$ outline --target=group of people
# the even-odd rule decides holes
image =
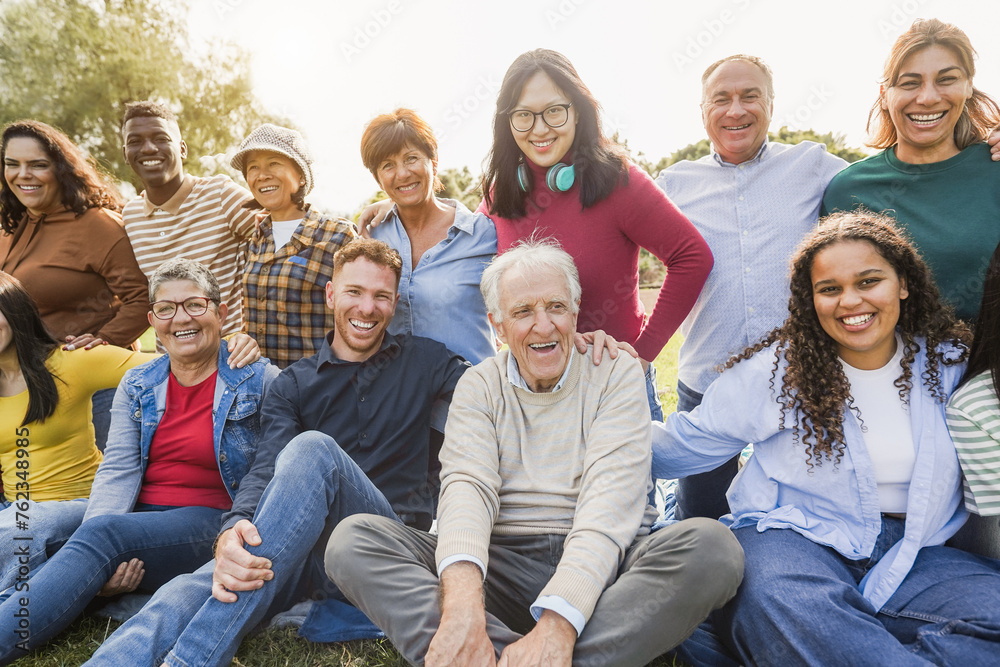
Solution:
[[[225,665],[254,626],[308,599],[307,626],[335,608],[341,639],[385,634],[414,665],[643,665],[669,650],[693,665],[991,664],[1000,646],[1000,538],[1000,182],[1000,106],[973,86],[975,52],[962,30],[936,20],[918,20],[894,43],[868,125],[877,154],[850,166],[812,142],[786,146],[767,140],[775,93],[769,66],[751,55],[724,57],[704,72],[701,110],[713,153],[650,178],[603,132],[599,105],[565,55],[542,49],[519,55],[502,80],[479,209],[439,197],[437,142],[428,123],[407,108],[374,117],[361,138],[361,160],[389,199],[364,211],[359,229],[311,208],[312,158],[299,132],[267,123],[249,134],[231,159],[250,192],[223,176],[191,177],[177,117],[158,102],[130,103],[122,122],[123,154],[145,189],[128,204],[62,132],[35,120],[10,123],[0,136],[0,467],[3,484],[0,536],[11,549],[0,558],[0,664],[46,643],[97,598],[143,589],[154,596],[103,643],[88,665]],[[683,334],[676,412],[663,419],[652,362],[678,327]],[[638,299],[639,248],[660,257],[668,272],[650,314]],[[674,519],[657,520],[654,480],[679,478]],[[968,522],[988,537],[978,554],[949,544]],[[128,349],[152,325],[163,357]],[[741,452],[752,442],[753,453],[736,477]]]

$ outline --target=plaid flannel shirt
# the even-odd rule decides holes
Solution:
[[[256,339],[263,354],[281,369],[302,358],[311,355],[326,344],[325,334],[334,328],[334,314],[326,305],[325,287],[332,274],[335,251],[358,236],[353,224],[343,219],[332,219],[307,206],[304,218],[289,242],[280,248],[275,248],[270,215],[259,222],[247,245],[246,269],[243,274],[244,331]]]

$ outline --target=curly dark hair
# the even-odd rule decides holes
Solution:
[[[849,382],[838,359],[838,344],[822,327],[815,309],[812,284],[812,269],[816,256],[825,249],[845,241],[868,242],[893,268],[906,285],[908,296],[900,302],[900,313],[896,328],[903,341],[902,373],[894,382],[903,403],[907,402],[912,385],[912,364],[920,347],[917,338],[924,338],[928,366],[923,375],[923,384],[934,398],[943,403],[948,398],[940,377],[940,366],[960,363],[967,358],[971,335],[967,326],[956,318],[951,307],[942,302],[930,270],[905,234],[890,217],[859,209],[851,212],[838,212],[823,219],[814,231],[803,240],[792,258],[788,319],[759,342],[727,361],[725,369],[773,345],[776,353],[772,374],[773,388],[779,372],[779,359],[783,356],[786,363],[778,400],[781,405],[781,429],[789,412],[793,413],[795,438],[804,445],[807,463],[811,468],[827,459],[839,464],[845,448],[843,424],[845,408],[854,409]],[[961,353],[945,357],[941,343],[953,343]]]
[[[517,145],[513,135],[508,114],[515,109],[526,81],[539,71],[547,74],[561,91],[568,95],[578,118],[572,148],[574,168],[579,189],[579,198],[582,208],[586,208],[608,197],[617,186],[628,182],[628,160],[623,149],[603,133],[601,118],[601,107],[566,56],[548,49],[537,49],[522,54],[513,62],[505,74],[497,100],[493,123],[493,142],[482,184],[484,198],[490,213],[505,218],[516,219],[526,216],[528,194],[520,188],[516,174],[518,165],[527,159]]]
[[[86,156],[64,133],[49,125],[36,120],[21,120],[10,123],[4,127],[0,141],[0,165],[5,163],[8,142],[14,138],[30,138],[36,140],[53,164],[54,174],[59,185],[62,205],[80,216],[90,208],[104,208],[120,212],[123,204],[122,197],[109,177],[98,169],[94,160]],[[13,233],[27,213],[27,209],[18,199],[7,182],[5,175],[0,175],[0,226],[6,233]]]

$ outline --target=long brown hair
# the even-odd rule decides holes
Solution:
[[[918,19],[895,42],[885,64],[881,82],[883,89],[895,86],[903,64],[912,55],[932,45],[940,45],[953,52],[971,83],[975,74],[975,62],[976,54],[967,35],[956,26],[936,19]],[[967,102],[953,132],[957,148],[961,150],[974,143],[984,141],[991,131],[1000,121],[1000,108],[994,100],[973,86],[973,95]],[[872,106],[866,128],[870,137],[868,145],[877,148],[887,148],[897,143],[897,133],[888,111],[881,107],[882,95],[880,95]]]
[[[908,297],[900,302],[900,313],[896,328],[903,341],[902,371],[894,383],[903,402],[907,402],[912,386],[912,365],[921,346],[916,339],[922,337],[928,364],[921,381],[932,396],[941,403],[948,399],[940,377],[940,366],[955,364],[967,359],[971,335],[965,324],[955,318],[951,307],[942,302],[929,269],[905,234],[891,218],[862,209],[849,212],[838,212],[822,220],[817,228],[803,240],[792,259],[789,315],[785,322],[759,342],[733,357],[724,366],[728,368],[766,348],[774,346],[776,354],[772,374],[772,387],[778,378],[781,356],[785,361],[778,400],[781,405],[781,429],[789,413],[793,413],[795,438],[804,445],[808,466],[821,465],[824,460],[840,461],[845,447],[843,423],[845,408],[849,408],[853,401],[848,380],[839,361],[837,344],[821,326],[813,300],[812,269],[816,256],[823,250],[844,241],[862,241],[870,244],[892,267],[907,287]],[[955,344],[961,353],[946,356],[940,347],[947,342]]]
[[[9,140],[15,138],[30,138],[36,140],[53,164],[55,178],[60,188],[60,201],[63,206],[79,215],[91,208],[105,208],[120,212],[123,202],[122,197],[108,176],[99,171],[93,159],[86,156],[64,133],[49,125],[36,120],[19,120],[4,127],[0,141],[0,164],[4,163]],[[16,197],[4,175],[0,174],[0,226],[6,233],[13,233],[27,212],[26,208]]]

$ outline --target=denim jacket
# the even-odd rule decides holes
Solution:
[[[768,348],[727,370],[709,386],[701,405],[691,412],[671,414],[665,424],[654,424],[652,474],[658,478],[679,477],[711,470],[743,449],[747,442],[754,442],[754,453],[734,480],[727,494],[731,512],[721,520],[733,528],[756,526],[757,530],[790,529],[853,560],[870,557],[881,529],[881,516],[874,470],[859,421],[852,410],[844,410],[845,453],[837,466],[828,461],[811,469],[806,465],[804,447],[794,439],[791,415],[781,430],[778,398],[785,365],[784,358],[779,359],[776,373],[774,351]],[[958,531],[968,517],[962,503],[961,473],[956,451],[945,422],[945,405],[930,395],[921,381],[928,365],[923,339],[917,339],[921,347],[911,367],[913,379],[908,404],[916,455],[907,506],[905,536],[886,553],[860,584],[863,595],[879,610],[889,599],[909,571],[922,547],[941,545]],[[949,395],[963,374],[965,363],[940,366],[942,390]],[[959,351],[946,343],[940,348],[947,358],[957,358]]]
[[[111,413],[112,418],[107,448],[93,484],[89,504],[84,520],[103,514],[122,514],[132,511],[138,498],[149,459],[151,441],[166,408],[166,395],[170,366],[168,357],[164,356],[129,371],[118,386]],[[221,342],[218,360],[218,370],[213,409],[213,442],[220,473],[230,497],[234,497],[241,481],[253,462],[260,430],[259,406],[266,388],[278,373],[278,369],[263,359],[240,369],[230,369],[227,362],[229,355],[226,341]]]

